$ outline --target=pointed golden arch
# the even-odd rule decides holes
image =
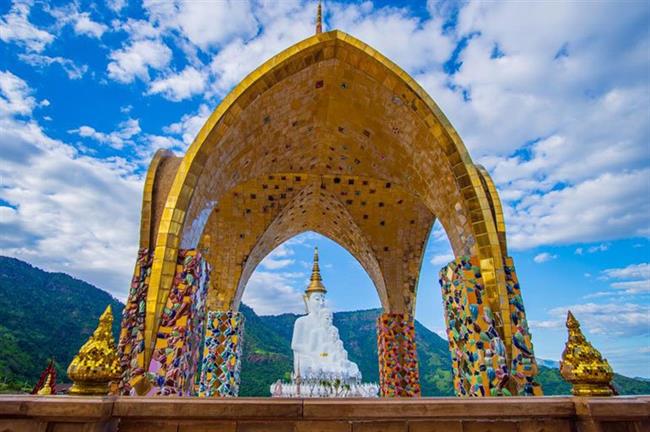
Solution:
[[[499,236],[496,209],[500,204],[487,175],[478,171],[459,136],[430,96],[403,70],[371,47],[343,32],[335,30],[311,36],[271,58],[241,81],[222,101],[206,122],[180,162],[169,191],[155,236],[154,255],[146,306],[145,353],[150,354],[160,315],[173,280],[179,248],[196,248],[207,221],[222,195],[243,182],[261,179],[275,171],[344,175],[356,178],[369,174],[384,182],[386,188],[398,185],[420,200],[444,226],[456,255],[479,256],[484,280],[494,309],[502,312],[505,332],[509,332],[507,296],[503,271],[505,244]],[[413,291],[413,280],[385,288],[400,295],[408,286]],[[354,158],[354,154],[363,154],[367,159]]]

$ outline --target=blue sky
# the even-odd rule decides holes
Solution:
[[[650,377],[650,7],[645,1],[611,2],[419,2],[382,0],[368,3],[325,1],[325,29],[339,28],[372,45],[408,71],[433,97],[457,129],[475,161],[488,167],[504,201],[510,251],[516,262],[538,357],[559,359],[566,336],[562,321],[571,307],[589,337],[620,373]],[[270,56],[313,33],[315,2],[293,1],[132,2],[109,0],[102,2],[1,2],[0,16],[0,252],[48,269],[69,273],[125,298],[136,252],[143,175],[153,152],[161,146],[182,154],[210,112],[240,79]],[[248,285],[244,299],[260,313],[299,312],[314,244],[320,247],[329,299],[335,311],[379,306],[372,284],[357,262],[335,243],[309,232],[284,243],[261,264]],[[416,317],[439,334],[444,326],[436,271],[452,257],[444,232],[437,226],[429,240],[420,277]]]

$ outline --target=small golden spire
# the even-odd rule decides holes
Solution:
[[[35,394],[39,395],[50,395],[52,394],[51,385],[51,374],[48,373],[45,381],[42,388]]]
[[[83,395],[104,395],[108,393],[110,381],[120,379],[120,365],[112,333],[113,315],[109,305],[99,319],[99,324],[93,334],[81,348],[78,353],[73,359],[67,370],[68,375],[74,382],[68,394]]]
[[[580,324],[569,310],[567,317],[566,324],[569,336],[560,363],[560,373],[565,380],[572,384],[572,391],[575,396],[611,396],[614,392],[611,383],[613,376],[613,371],[607,360],[602,358],[601,354],[586,339],[580,329]]]
[[[316,30],[316,34],[321,34],[322,32],[322,7],[321,0],[319,0],[317,8],[317,13]]]
[[[313,293],[318,292],[323,293],[328,292],[322,282],[322,278],[320,274],[318,250],[317,246],[314,252],[312,272],[309,285],[305,292],[305,295],[308,296]]]

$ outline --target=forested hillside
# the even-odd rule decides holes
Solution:
[[[0,257],[0,391],[15,391],[33,386],[52,355],[57,359],[59,380],[66,381],[65,369],[74,355],[96,327],[100,315],[108,304],[112,305],[115,320],[114,329],[116,341],[123,305],[107,293],[85,282],[73,278],[65,274],[45,272],[17,259]],[[292,368],[291,335],[297,315],[257,316],[251,308],[242,304],[241,309],[246,318],[242,369],[241,396],[269,396],[269,386],[278,379],[287,379]],[[366,381],[378,381],[376,333],[375,322],[381,310],[374,309],[359,311],[334,313],[334,320],[351,360],[357,363]],[[453,395],[449,352],[446,341],[416,321],[416,333],[423,396]],[[570,393],[570,386],[561,379],[558,369],[541,367],[539,379],[547,395]],[[650,382],[616,375],[614,383],[621,394],[650,394]]]

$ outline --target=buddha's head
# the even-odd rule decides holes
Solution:
[[[325,297],[324,293],[318,292],[314,292],[307,295],[306,300],[307,310],[309,314],[319,314],[321,310],[325,307]]]

